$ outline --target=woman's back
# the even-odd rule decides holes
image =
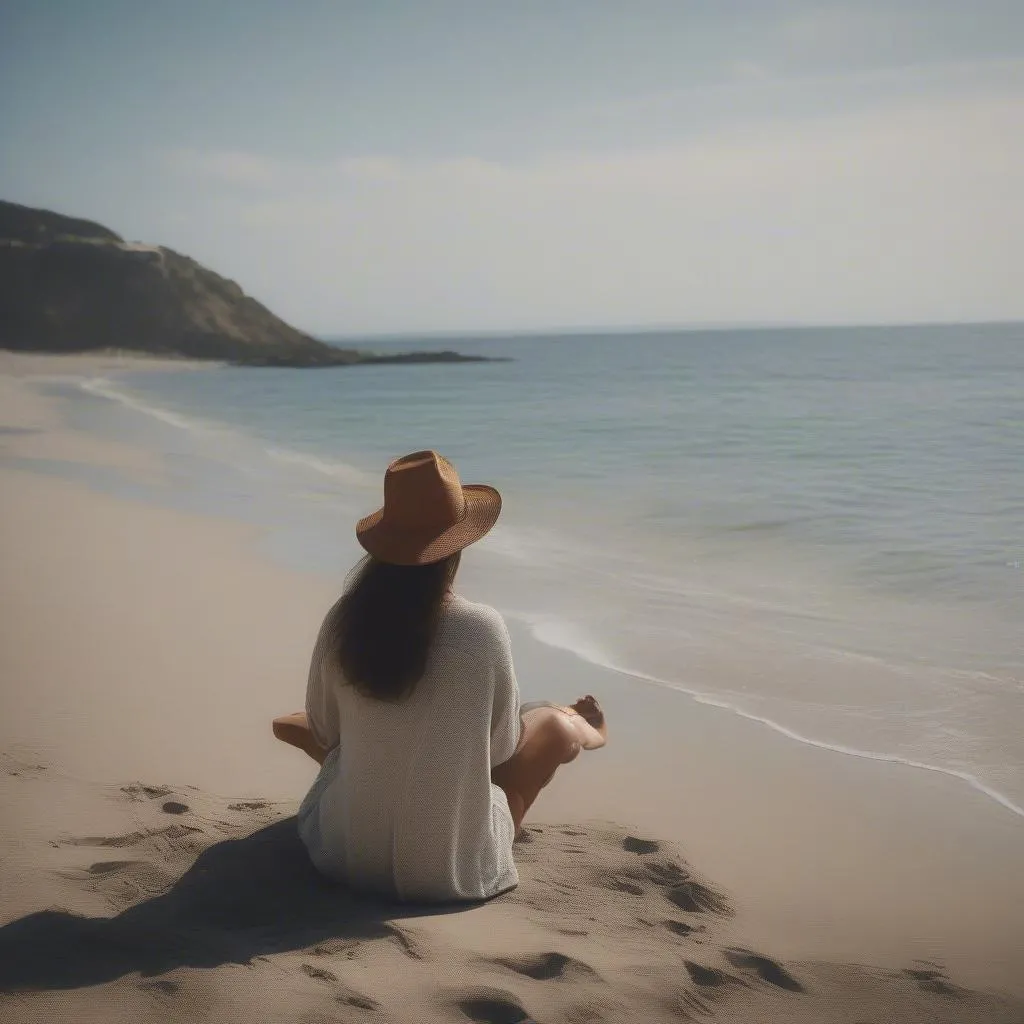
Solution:
[[[345,683],[328,651],[328,631],[323,628],[314,652],[307,690],[306,714],[315,737],[330,752],[319,777],[299,810],[299,830],[316,866],[329,876],[396,899],[434,901],[488,898],[519,883],[511,852],[515,828],[504,791],[490,780],[490,769],[513,756],[520,736],[519,697],[507,629],[498,611],[453,594],[444,602],[424,674],[407,700],[397,703],[369,698]]]
[[[463,484],[451,463],[431,449],[394,459],[385,473],[383,506],[357,522],[356,537],[368,554],[321,626],[310,669],[305,710],[273,721],[275,735],[306,751],[322,768],[298,810],[299,832],[315,865],[328,877],[403,902],[444,902],[488,899],[519,884],[511,846],[525,814],[558,767],[605,743],[604,712],[589,693],[568,707],[546,701],[521,710],[508,630],[498,611],[450,593],[463,549],[488,534],[501,510],[501,495],[488,484]]]

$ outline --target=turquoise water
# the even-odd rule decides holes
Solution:
[[[225,368],[63,381],[58,387],[74,426],[142,442],[164,454],[169,479],[155,500],[262,523],[271,554],[296,566],[341,575],[360,553],[351,536],[354,521],[380,504],[382,472],[390,458],[431,446],[455,462],[465,482],[494,483],[506,500],[499,526],[463,561],[466,586],[528,624],[539,639],[647,682],[676,688],[765,722],[797,739],[954,773],[1014,811],[1024,804],[1024,643],[1024,324],[951,327],[771,330],[374,342],[376,349],[448,348],[513,357],[513,362],[298,370]]]

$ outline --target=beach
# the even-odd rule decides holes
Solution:
[[[442,912],[371,905],[318,883],[296,843],[293,813],[315,774],[314,762],[271,737],[271,718],[301,708],[312,640],[342,581],[284,566],[265,556],[259,526],[115,495],[88,483],[89,471],[110,470],[160,488],[169,469],[160,452],[135,442],[85,434],[62,420],[59,406],[34,385],[40,375],[113,372],[134,364],[126,357],[21,357],[3,353],[0,362],[0,558],[5,569],[0,620],[0,1018],[10,1022],[191,1020],[488,1021],[718,1020],[1019,1022],[1024,1019],[1024,817],[951,774],[800,743],[761,723],[545,645],[518,622],[509,621],[522,698],[569,702],[587,691],[600,699],[609,720],[609,744],[562,768],[527,816],[527,835],[516,845],[521,886],[486,905]],[[486,574],[469,572],[462,592],[472,600],[491,601]]]

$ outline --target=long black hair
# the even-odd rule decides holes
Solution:
[[[405,566],[385,563],[368,554],[355,567],[345,591],[330,613],[328,648],[342,672],[344,681],[366,696],[385,701],[401,702],[411,695],[424,672],[428,655],[438,627],[442,602],[459,566],[461,551],[444,559],[424,565]]]

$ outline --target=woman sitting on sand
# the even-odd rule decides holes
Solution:
[[[502,499],[493,486],[461,483],[454,467],[434,451],[420,451],[391,462],[384,479],[384,507],[358,522],[355,534],[369,554],[359,563],[349,586],[325,617],[313,652],[304,711],[274,720],[274,735],[304,750],[322,765],[298,812],[299,833],[315,865],[326,876],[399,901],[438,902],[487,899],[519,884],[511,847],[526,812],[560,765],[604,744],[607,732],[601,707],[589,694],[568,708],[544,701],[521,706],[506,625],[496,609],[467,600],[451,590],[463,548],[482,538],[497,521]]]

